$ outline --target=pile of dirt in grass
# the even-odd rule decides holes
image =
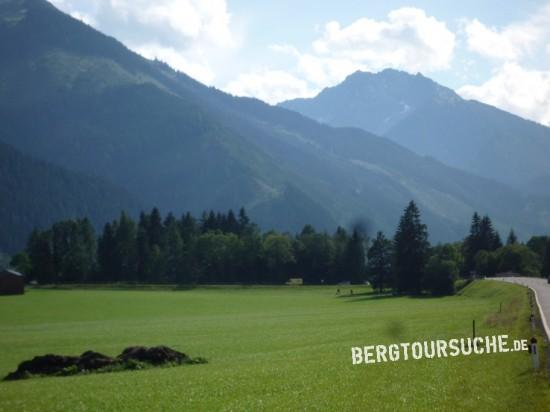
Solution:
[[[115,358],[93,351],[87,351],[78,356],[66,356],[51,354],[42,355],[20,363],[16,371],[9,373],[3,380],[15,380],[24,379],[36,376],[66,376],[84,373],[96,372],[97,373],[141,369],[153,366],[192,364],[206,363],[206,359],[200,358],[193,359],[183,353],[165,346],[147,347],[136,346],[126,348]]]

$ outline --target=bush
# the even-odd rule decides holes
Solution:
[[[438,255],[435,255],[430,258],[426,266],[426,274],[425,285],[432,295],[436,296],[451,295],[455,293],[455,282],[458,276],[459,270],[457,263],[452,260],[447,260]]]

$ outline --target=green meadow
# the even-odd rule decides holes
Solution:
[[[550,381],[541,373],[533,373],[528,353],[522,352],[403,361],[352,366],[351,347],[471,336],[472,319],[476,320],[479,335],[507,334],[512,338],[530,338],[528,293],[519,286],[486,280],[473,282],[456,296],[439,298],[377,297],[367,288],[355,288],[353,297],[343,288],[343,296],[335,296],[336,287],[206,287],[187,290],[31,289],[24,296],[0,297],[0,376],[15,370],[19,362],[46,353],[77,355],[89,349],[116,356],[124,347],[135,345],[168,345],[193,357],[200,356],[208,358],[208,364],[64,377],[35,378],[22,381],[0,382],[0,411],[171,411],[352,410],[496,410],[546,410],[550,400]]]

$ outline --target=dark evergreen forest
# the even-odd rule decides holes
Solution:
[[[437,295],[454,294],[455,281],[460,277],[490,276],[508,271],[537,276],[550,274],[550,236],[534,236],[525,244],[520,243],[512,230],[504,246],[488,215],[481,218],[476,212],[472,219],[470,232],[462,242],[430,245],[427,226],[422,223],[420,211],[412,200],[404,211],[392,240],[380,231],[371,238],[361,230],[338,228],[332,235],[306,224],[298,234],[261,230],[251,220],[243,207],[237,214],[230,210],[225,213],[205,212],[198,219],[187,212],[179,217],[169,213],[164,217],[156,207],[149,213],[142,212],[136,222],[125,211],[115,220],[106,224],[98,237],[88,218],[61,221],[45,230],[36,229],[30,235],[26,250],[15,255],[11,264],[41,284],[81,282],[115,282],[201,284],[283,284],[290,278],[302,278],[305,284],[370,283],[381,292],[390,289],[399,294],[417,294],[428,292]]]

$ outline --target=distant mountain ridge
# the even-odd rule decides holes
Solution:
[[[494,179],[521,189],[535,185],[538,178],[547,175],[550,168],[550,128],[538,124],[477,101],[464,100],[453,91],[419,74],[414,75],[390,69],[377,73],[357,72],[349,76],[339,85],[325,89],[314,98],[290,100],[279,105],[330,125],[356,127],[387,137],[419,154],[432,156],[444,163],[478,175]],[[545,187],[539,187],[539,192],[545,192]],[[545,193],[550,195],[550,188]]]
[[[0,4],[0,48],[5,64],[0,66],[0,139],[25,154],[82,174],[96,176],[126,190],[138,199],[143,208],[157,206],[164,211],[199,213],[206,209],[223,210],[245,206],[251,217],[265,229],[296,231],[308,222],[320,229],[333,230],[337,224],[348,226],[362,220],[372,230],[394,231],[403,208],[412,198],[419,204],[433,240],[455,240],[464,236],[473,211],[489,213],[499,228],[506,230],[513,225],[521,237],[550,227],[548,211],[537,198],[527,197],[507,187],[444,165],[432,159],[417,155],[389,140],[355,128],[334,128],[321,124],[292,111],[271,106],[254,99],[234,97],[202,84],[160,62],[147,60],[130,51],[119,42],[62,13],[43,0],[2,0]]]
[[[419,108],[432,101],[438,101],[455,103],[461,99],[455,92],[436,83],[420,74],[412,76],[396,70],[387,69],[375,74],[358,71],[350,75],[339,85],[322,90],[315,98],[300,98],[283,102],[279,106],[294,110],[323,123],[339,127],[358,127],[378,135],[383,135]]]

